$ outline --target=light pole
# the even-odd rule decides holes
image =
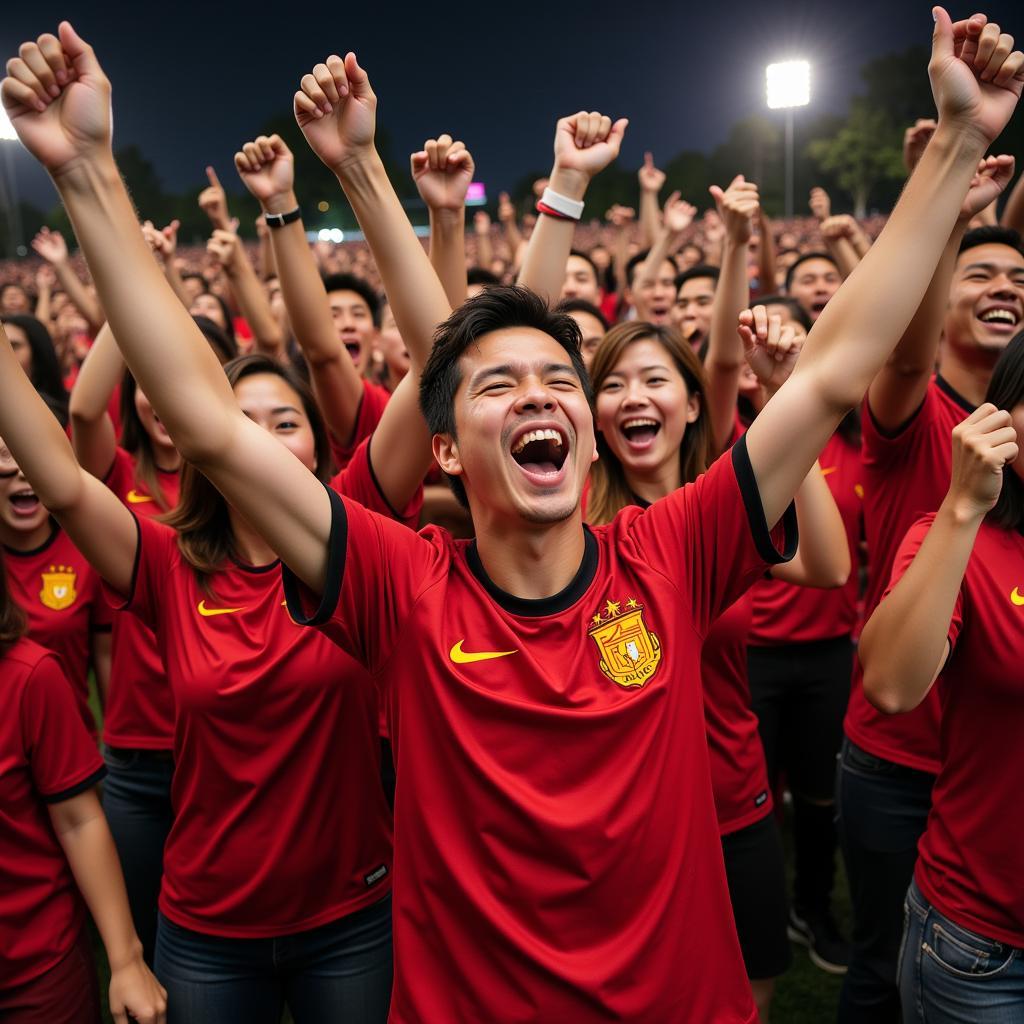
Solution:
[[[794,141],[794,108],[810,104],[810,66],[807,61],[795,60],[768,65],[766,69],[767,105],[770,109],[784,109],[786,113],[785,132],[785,216],[790,219],[793,215]]]
[[[4,150],[5,170],[5,186],[3,190],[7,203],[9,232],[11,240],[11,256],[21,255],[19,251],[22,247],[22,229],[13,158],[13,146],[17,141],[17,135],[5,110],[0,107],[0,148]]]

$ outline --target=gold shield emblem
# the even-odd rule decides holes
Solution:
[[[597,645],[601,655],[600,666],[602,672],[616,684],[625,688],[641,688],[654,675],[660,663],[662,652],[659,638],[647,628],[643,615],[645,608],[630,597],[623,612],[619,602],[607,601],[604,612],[594,616],[588,633]]]
[[[78,596],[75,587],[77,576],[72,567],[62,566],[51,566],[50,571],[42,574],[42,587],[39,596],[43,605],[55,611],[61,611],[73,605]]]

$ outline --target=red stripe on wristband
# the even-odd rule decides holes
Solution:
[[[539,199],[536,204],[536,209],[538,213],[544,214],[558,219],[572,221],[578,221],[578,218],[571,217],[549,206]]]

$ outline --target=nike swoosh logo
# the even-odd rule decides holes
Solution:
[[[462,646],[465,640],[460,640],[450,649],[450,659],[456,664],[469,664],[477,662],[491,660],[515,654],[517,650],[503,651],[464,652]]]
[[[837,470],[837,466],[829,466],[831,467],[821,468],[821,475],[824,477],[829,475]]]
[[[140,494],[133,489],[128,492],[127,497],[127,501],[132,504],[137,504],[151,502],[154,500],[151,496]]]
[[[205,606],[205,600],[201,600],[197,607],[199,614],[204,617],[209,617],[226,614],[231,614],[240,612],[244,610],[243,608],[216,608],[210,609]]]
[[[1015,586],[1010,596],[1012,603],[1017,606],[1024,606],[1024,597],[1019,592],[1018,588]]]

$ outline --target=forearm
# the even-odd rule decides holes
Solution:
[[[39,288],[34,313],[34,315],[49,331],[51,319],[51,310],[52,294],[49,285],[44,285]]]
[[[612,250],[613,268],[615,275],[618,296],[622,296],[627,284],[627,267],[629,259],[629,230],[627,225],[622,225],[617,228]]]
[[[1024,233],[1024,174],[1022,172],[1009,196],[1003,211],[1001,222],[1003,226]]]
[[[477,245],[475,266],[490,270],[493,260],[493,247],[489,228],[487,232],[481,232],[476,234]]]
[[[270,235],[270,229],[262,229],[259,235],[259,272],[263,281],[278,276],[273,246]]]
[[[69,260],[54,264],[54,270],[61,285],[70,300],[86,320],[93,336],[99,331],[105,319],[102,308],[85,287],[71,266]]]
[[[557,303],[565,277],[565,269],[572,246],[576,227],[576,221],[540,214],[529,241],[517,283],[535,292],[553,306]],[[550,175],[550,189],[573,200],[583,200],[589,183],[585,176],[575,171],[564,171],[556,166]]]
[[[414,364],[422,370],[431,351],[435,328],[451,314],[451,307],[443,288],[393,189],[379,156],[375,150],[364,158],[353,160],[336,169],[337,176],[364,233],[380,272],[396,323]]]
[[[844,280],[850,276],[860,261],[860,257],[851,240],[845,237],[838,237],[826,239],[826,247],[833,258]]]
[[[708,413],[712,430],[713,455],[717,457],[725,448],[733,432],[740,376],[744,361],[743,348],[736,327],[740,312],[747,307],[749,299],[748,281],[746,274],[746,244],[741,242],[727,242],[724,251],[720,278],[715,291],[705,364],[708,389]]]
[[[851,569],[849,546],[842,518],[833,496],[819,467],[815,464],[796,494],[795,502],[799,533],[799,545],[795,558],[790,562],[772,568],[772,576],[802,586],[822,588],[842,587],[848,580]]]
[[[178,299],[181,304],[186,310],[190,308],[191,304],[189,297],[185,289],[183,280],[172,256],[165,258],[163,269],[164,275],[174,294]]]
[[[859,656],[864,669],[864,693],[874,705],[888,714],[912,710],[925,698],[944,662],[949,626],[982,517],[957,515],[947,497],[913,561],[896,585],[875,610],[864,629],[859,643]]]
[[[454,309],[461,305],[467,298],[467,281],[465,251],[465,206],[457,210],[430,210],[430,232],[429,255],[430,262],[443,288],[449,304]]]
[[[509,248],[513,261],[514,261],[524,241],[514,216],[502,222],[503,229],[505,234],[506,242]]]
[[[776,276],[777,272],[776,249],[771,223],[767,217],[762,214],[759,218],[759,235],[760,243],[758,265],[758,294],[765,295],[774,293],[776,289]]]
[[[854,229],[851,233],[850,240],[856,253],[859,258],[863,258],[867,253],[871,246],[871,242],[868,236],[858,222],[854,221]]]
[[[109,325],[104,323],[82,366],[71,393],[69,408],[75,454],[81,466],[100,479],[111,468],[116,448],[116,437],[108,412],[111,398],[124,373],[124,362]]]
[[[658,238],[661,227],[661,213],[659,205],[657,192],[642,188],[640,193],[639,208],[639,220],[641,231],[641,244],[643,248],[649,248],[653,246]]]
[[[225,269],[240,311],[248,323],[253,335],[256,349],[277,361],[285,359],[285,338],[283,330],[273,315],[265,292],[240,242],[235,248],[234,255]]]

